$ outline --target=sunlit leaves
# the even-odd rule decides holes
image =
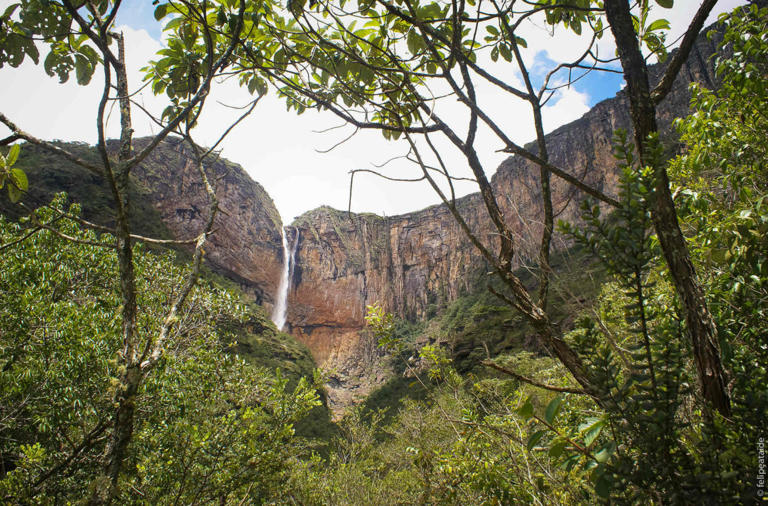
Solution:
[[[567,2],[563,2],[559,0],[545,0],[539,3],[546,5],[552,5],[553,7],[545,11],[547,24],[554,25],[562,24],[565,28],[569,29],[578,35],[582,35],[582,25],[587,24],[591,21],[594,22],[595,18],[594,14],[589,9],[594,6],[592,0],[571,0]]]
[[[544,416],[545,421],[550,424],[554,423],[555,419],[561,408],[562,404],[562,398],[559,396],[557,396],[547,405]]]
[[[526,443],[526,449],[530,451],[541,441],[542,437],[548,433],[548,430],[544,429],[545,430],[539,430],[533,433],[528,439]]]
[[[0,451],[20,463],[23,476],[0,475],[0,491],[18,499],[54,497],[74,502],[83,498],[100,468],[106,437],[84,443],[71,467],[66,458],[91,430],[102,435],[113,413],[113,397],[118,384],[118,355],[122,347],[119,282],[115,249],[68,241],[49,231],[38,231],[0,254],[0,421]],[[319,402],[314,385],[304,379],[289,387],[289,379],[255,367],[223,348],[234,330],[251,315],[237,296],[203,280],[194,289],[170,336],[166,354],[142,385],[138,397],[130,459],[135,469],[125,479],[141,487],[145,498],[151,503],[167,503],[169,493],[189,504],[196,497],[220,497],[232,492],[254,504],[280,494],[284,470],[299,447],[293,444],[294,424]],[[173,296],[188,268],[170,256],[150,254],[137,245],[134,257],[137,281],[139,338],[151,343],[156,336]],[[82,230],[74,220],[56,218],[61,210],[78,216],[79,206],[64,207],[64,196],[58,195],[47,209],[36,211],[35,221],[54,224],[61,232],[80,240],[110,245],[109,235]],[[6,245],[26,235],[34,225],[29,219],[14,225],[0,216],[0,244]],[[36,483],[42,474],[64,461],[63,472]]]
[[[26,175],[21,169],[13,167],[17,160],[20,152],[21,144],[13,144],[9,150],[7,155],[3,156],[0,152],[0,189],[7,185],[9,199],[12,203],[16,203],[21,199],[28,189],[28,180]]]
[[[41,39],[49,50],[43,61],[46,73],[57,76],[62,83],[67,81],[72,71],[75,71],[78,84],[85,85],[89,83],[99,62],[99,56],[88,40],[88,36],[81,32],[72,18],[60,3],[37,0],[26,0],[10,6],[0,18],[0,67],[6,62],[15,68],[28,56],[38,64],[40,55],[34,39]],[[99,2],[103,7],[106,2]],[[83,15],[88,16],[84,10]],[[13,16],[14,12],[18,17]]]
[[[8,177],[8,189],[9,199],[14,203],[19,201],[28,188],[28,183],[26,175],[21,169],[15,168],[10,170]]]
[[[397,349],[402,347],[402,341],[395,336],[395,323],[393,314],[385,311],[380,304],[377,302],[371,305],[367,305],[365,319],[367,324],[372,331],[377,341],[377,345],[385,349],[390,350]]]
[[[587,420],[578,426],[579,433],[583,434],[583,441],[587,447],[591,446],[601,432],[605,424],[604,419],[593,417]]]
[[[768,128],[768,85],[764,77],[768,69],[768,9],[752,5],[734,14],[720,16],[725,28],[720,46],[729,48],[715,60],[720,87],[714,91],[698,86],[692,87],[692,115],[678,122],[678,129],[687,148],[684,154],[673,161],[670,170],[673,182],[681,186],[678,199],[682,225],[690,235],[693,256],[703,268],[714,315],[718,323],[724,364],[733,371],[735,392],[749,393],[745,401],[744,427],[762,427],[767,410],[765,398],[751,393],[761,389],[766,382],[765,369],[756,365],[768,360],[768,350],[765,346],[765,323],[768,319],[768,264],[765,253],[768,249],[768,163],[768,147],[765,142],[765,132]],[[713,31],[709,37],[720,35]]]
[[[534,408],[530,397],[528,397],[521,407],[517,409],[517,414],[525,420],[529,420],[533,416],[533,412]]]
[[[659,61],[663,62],[667,58],[666,38],[666,34],[670,27],[668,20],[662,18],[651,21],[650,15],[652,11],[651,7],[646,2],[641,4],[639,15],[632,14],[632,17],[634,29],[640,40],[652,53],[656,54]]]

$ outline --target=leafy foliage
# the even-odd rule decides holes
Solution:
[[[20,144],[13,144],[9,150],[6,157],[0,152],[0,190],[3,186],[7,186],[9,199],[13,204],[19,201],[28,188],[28,180],[25,172],[18,168],[13,168],[18,158],[21,148]]]
[[[27,56],[37,64],[40,58],[40,53],[34,41],[33,34],[40,38],[47,47],[48,52],[44,59],[44,67],[47,74],[58,77],[61,83],[67,82],[73,70],[79,85],[87,85],[91,80],[96,68],[100,63],[99,56],[85,32],[68,12],[64,3],[54,1],[36,0],[22,0],[9,6],[0,17],[0,69],[5,63],[17,68]],[[110,3],[106,0],[101,0],[95,3],[103,14]]]
[[[573,238],[595,254],[611,278],[603,283],[596,303],[585,311],[565,339],[577,349],[601,395],[595,400],[571,393],[552,393],[522,381],[480,373],[476,368],[462,378],[449,371],[457,366],[444,353],[451,347],[426,346],[421,355],[433,378],[424,373],[424,401],[406,400],[394,418],[355,416],[344,422],[352,426],[339,446],[361,444],[355,452],[332,454],[328,462],[310,461],[298,469],[295,479],[296,494],[310,503],[376,503],[386,497],[392,503],[500,503],[529,502],[590,504],[603,501],[615,504],[657,503],[690,504],[748,503],[756,499],[752,473],[757,459],[755,445],[768,418],[766,407],[765,346],[766,277],[765,144],[760,133],[766,129],[764,68],[768,12],[753,8],[728,18],[725,43],[733,46],[733,56],[717,62],[723,86],[717,93],[694,88],[693,115],[679,123],[687,151],[668,165],[680,205],[680,223],[687,234],[718,326],[724,361],[731,377],[733,418],[724,419],[701,400],[691,386],[696,375],[681,307],[664,266],[651,225],[649,208],[654,196],[653,170],[639,166],[624,134],[619,132],[615,148],[622,173],[619,207],[606,216],[600,206],[585,202],[581,226],[562,225]],[[485,335],[484,321],[497,330],[499,322],[479,294],[460,297],[424,328],[431,341],[447,343],[449,335]],[[557,388],[565,375],[562,367],[550,359],[515,350],[495,362],[531,381]],[[664,164],[660,144],[652,138],[645,159],[652,164]],[[386,315],[378,311],[375,321],[386,321]]]
[[[2,471],[0,489],[3,498],[73,500],[87,493],[86,487],[98,472],[105,443],[104,433],[109,423],[118,367],[115,359],[120,349],[120,324],[113,309],[119,305],[114,251],[93,244],[109,243],[109,236],[80,231],[74,221],[58,220],[59,230],[81,242],[70,242],[47,230],[36,232],[0,255],[0,361]],[[320,402],[311,383],[304,377],[288,388],[288,379],[256,367],[234,353],[221,353],[234,336],[229,330],[232,320],[247,322],[248,311],[234,295],[205,282],[194,291],[169,342],[168,353],[141,387],[133,440],[130,449],[131,470],[124,475],[122,491],[124,501],[156,503],[173,494],[188,503],[200,500],[263,501],[280,493],[280,483],[290,460],[301,447],[293,443],[296,422]],[[138,251],[136,257],[137,279],[140,285],[141,328],[150,333],[159,325],[166,304],[185,269],[170,259]],[[12,243],[28,234],[28,228],[0,220],[1,244]],[[41,210],[36,217],[43,222],[55,215],[54,210]],[[63,205],[62,195],[52,205]],[[217,324],[226,318],[230,326]]]

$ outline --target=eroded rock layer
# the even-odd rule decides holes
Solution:
[[[289,296],[288,322],[292,333],[311,349],[319,365],[333,372],[329,393],[337,409],[363,397],[379,380],[380,372],[374,367],[375,347],[363,331],[366,305],[378,302],[387,310],[407,319],[422,319],[473,286],[488,269],[485,261],[460,228],[445,206],[435,206],[416,212],[386,218],[368,214],[352,214],[327,208],[316,209],[298,218],[293,225],[302,231],[297,253],[297,270]],[[550,161],[593,187],[613,196],[617,194],[618,173],[612,153],[612,137],[617,129],[631,130],[628,100],[622,91],[616,97],[599,103],[581,118],[546,135]],[[534,257],[541,231],[542,207],[538,166],[519,157],[511,157],[501,164],[491,181],[495,195],[516,238],[517,259],[522,262]],[[689,99],[688,84],[693,81],[712,87],[716,79],[709,59],[717,44],[701,36],[687,63],[681,71],[672,91],[658,111],[660,127],[667,135],[668,145],[675,146],[671,126],[674,119],[687,114]],[[459,208],[463,217],[481,241],[494,245],[494,231],[479,193],[460,199]],[[552,176],[553,204],[557,220],[578,221],[579,205],[585,195],[563,181]],[[651,68],[652,77],[658,80],[662,68]],[[556,236],[553,247],[562,247],[563,239]]]
[[[269,308],[278,287],[282,263],[281,232],[281,220],[272,200],[261,185],[252,180],[239,165],[221,159],[205,164],[208,177],[214,183],[220,209],[213,227],[215,231],[206,247],[206,259],[211,267],[241,285],[243,289]],[[164,142],[133,170],[132,175],[158,211],[165,225],[177,239],[193,238],[202,231],[208,216],[208,200],[195,164],[186,146],[179,139],[171,138]],[[136,145],[139,150],[147,140],[137,139]]]

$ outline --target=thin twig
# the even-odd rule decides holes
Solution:
[[[482,365],[493,368],[518,380],[536,387],[556,392],[565,393],[570,393],[582,395],[588,395],[585,391],[577,388],[565,387],[559,387],[545,384],[528,377],[519,374],[501,366],[489,360],[481,361]]]

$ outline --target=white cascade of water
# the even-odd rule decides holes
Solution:
[[[287,317],[288,297],[294,270],[296,249],[299,241],[299,229],[292,229],[294,233],[289,245],[289,240],[286,232],[290,230],[286,227],[282,229],[283,266],[276,299],[271,319],[280,331],[285,325]]]

